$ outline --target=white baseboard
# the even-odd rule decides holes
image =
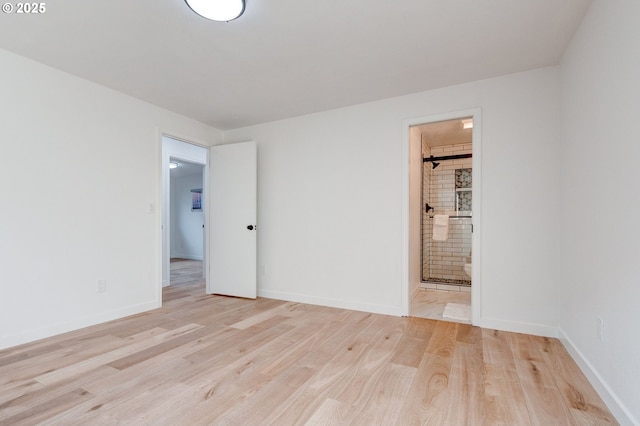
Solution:
[[[318,297],[293,293],[264,290],[258,289],[258,296],[268,298],[308,304],[324,306],[345,309],[368,312],[372,313],[397,316],[402,316],[402,311],[401,306],[381,305],[362,303],[329,298]]]
[[[567,350],[570,355],[585,375],[596,391],[603,400],[618,422],[622,425],[632,425],[639,426],[640,422],[636,419],[632,415],[587,359],[568,337],[560,327],[559,332],[559,339]]]
[[[558,336],[558,331],[557,327],[539,324],[513,321],[504,320],[487,318],[481,318],[479,326],[483,328],[527,334],[546,337],[557,338]]]
[[[87,327],[147,311],[161,307],[161,301],[152,301],[119,309],[113,310],[82,318],[73,321],[57,323],[7,336],[3,336],[0,342],[0,350],[46,338]]]

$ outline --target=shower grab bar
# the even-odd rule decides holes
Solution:
[[[457,219],[472,218],[472,216],[468,215],[460,215],[458,216],[449,216],[449,219]],[[433,216],[427,216],[432,219],[433,219]]]

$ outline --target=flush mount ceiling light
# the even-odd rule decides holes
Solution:
[[[461,121],[461,125],[463,129],[472,129],[473,127],[473,119],[464,119],[462,120]]]
[[[170,162],[169,164],[169,168],[172,169],[174,169],[178,167],[178,163],[174,162]]]
[[[205,18],[216,21],[230,21],[237,18],[243,14],[245,7],[245,0],[185,0],[188,6],[197,14]]]

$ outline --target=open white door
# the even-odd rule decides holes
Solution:
[[[209,261],[210,273],[207,288],[208,294],[218,294],[248,298],[257,298],[256,267],[257,163],[256,143],[252,141],[240,143],[210,147],[209,198],[209,238],[210,242]]]

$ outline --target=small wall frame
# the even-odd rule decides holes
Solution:
[[[194,211],[202,211],[202,188],[199,188],[195,189],[191,189],[192,197],[191,196],[192,201],[192,205],[191,210]]]

